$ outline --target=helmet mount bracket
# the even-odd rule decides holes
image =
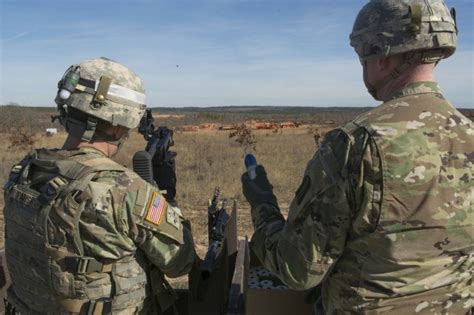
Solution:
[[[100,104],[100,106],[96,107],[91,107],[94,109],[99,108],[103,105],[105,105],[105,102],[112,80],[110,77],[102,75],[99,81],[96,93],[95,94],[92,101],[92,104]]]
[[[411,16],[411,20],[409,28],[414,35],[417,35],[421,33],[422,13],[422,9],[420,5],[414,4],[409,6],[409,12]]]

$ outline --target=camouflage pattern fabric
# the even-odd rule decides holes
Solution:
[[[91,106],[93,94],[80,90],[85,88],[79,86],[67,101],[67,105],[87,114],[108,122],[115,126],[117,125],[132,129],[137,127],[144,112],[146,107],[144,103],[138,103],[116,96],[112,93],[113,87],[109,88],[109,92],[105,97],[105,105],[101,106]],[[107,76],[112,79],[112,84],[128,89],[133,93],[136,92],[144,94],[145,90],[143,82],[133,71],[118,63],[105,58],[97,58],[83,61],[79,65],[80,75],[81,79],[99,82],[102,76]]]
[[[163,273],[173,278],[189,271],[194,259],[192,235],[178,208],[168,204],[155,187],[148,184],[131,171],[107,158],[100,152],[91,148],[71,151],[39,149],[34,152],[36,158],[24,165],[21,174],[28,174],[28,182],[18,178],[5,192],[6,257],[13,284],[8,293],[9,302],[13,304],[18,312],[28,314],[78,314],[88,313],[139,314],[158,313],[158,304],[163,305],[157,290],[162,283]],[[93,171],[90,175],[65,183],[55,177],[56,172],[63,174],[62,168],[69,165],[66,175],[78,170],[77,165],[85,165]],[[43,198],[54,194],[50,184],[52,175],[57,191],[67,191],[67,195],[58,195],[50,202],[45,202]],[[80,168],[79,174],[87,174]],[[65,159],[53,159],[59,156]],[[81,261],[76,265],[71,263]]]
[[[455,52],[457,41],[457,30],[455,22],[449,10],[442,0],[372,0],[363,7],[357,17],[350,36],[351,44],[361,59],[377,57],[384,57],[418,50],[430,51],[431,62],[448,57]]]
[[[445,100],[435,82],[419,82],[406,86],[392,95],[391,100],[357,118],[353,121],[327,134],[325,141],[308,164],[302,183],[291,203],[287,221],[277,215],[279,208],[268,204],[262,204],[252,209],[252,216],[255,232],[252,238],[251,248],[266,267],[292,288],[305,289],[322,284],[322,302],[326,314],[382,313],[401,314],[467,314],[472,308],[474,251],[473,247],[474,197],[474,125]]]
[[[105,218],[98,218],[93,210],[91,218],[84,217],[84,227],[91,239],[83,238],[86,252],[95,257],[114,259],[132,254],[138,249],[143,250],[150,261],[168,276],[176,277],[186,273],[191,268],[194,252],[191,231],[181,223],[183,219],[180,209],[171,205],[164,209],[162,221],[157,224],[144,220],[149,202],[154,200],[151,195],[161,196],[157,188],[147,183],[131,170],[124,172],[102,172],[97,180],[89,184],[89,190],[84,193],[91,193],[90,206],[94,209],[104,212]],[[72,156],[75,160],[84,161],[99,157],[101,153],[94,148],[80,149],[80,154]],[[110,164],[114,162],[106,158]]]

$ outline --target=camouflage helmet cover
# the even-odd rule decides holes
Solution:
[[[133,71],[122,65],[106,58],[97,58],[83,61],[78,66],[80,78],[75,90],[65,102],[68,108],[72,108],[99,119],[106,121],[115,126],[120,126],[132,129],[137,127],[144,112],[146,107],[145,102],[145,91],[143,82]],[[101,91],[101,82],[105,77],[107,80],[106,88]]]
[[[382,57],[414,51],[426,51],[430,53],[425,61],[430,62],[435,62],[441,59],[446,58],[453,54],[456,48],[457,32],[454,9],[450,12],[442,0],[372,0],[361,9],[356,19],[350,38],[350,42],[361,59],[366,59],[374,57]]]

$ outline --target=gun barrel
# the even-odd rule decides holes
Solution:
[[[159,149],[159,153],[160,161],[164,161],[166,157],[166,154],[171,146],[173,145],[173,140],[172,135],[173,137],[173,133],[170,129],[164,128],[160,130],[159,140],[156,147],[157,148]]]
[[[147,143],[145,151],[136,152],[133,158],[133,166],[135,171],[145,180],[155,185],[153,170],[154,159],[156,154],[157,161],[155,160],[158,164],[162,165],[167,157],[169,147],[174,146],[173,135],[173,131],[165,127],[160,127],[156,129],[153,123],[154,120],[151,109],[146,109],[145,113],[141,118],[138,130],[140,134],[142,134]]]
[[[219,187],[216,187],[214,191],[214,193],[209,205],[208,209],[208,213],[211,215],[214,215],[217,210],[218,196],[219,198],[220,191]]]
[[[160,139],[156,137],[152,137],[148,143],[146,147],[146,151],[150,154],[151,158],[153,158],[156,152],[158,144]]]
[[[138,132],[143,135],[146,141],[149,141],[154,130],[153,120],[154,122],[154,120],[151,109],[147,108],[149,109],[146,109],[145,113],[142,117],[139,124]]]

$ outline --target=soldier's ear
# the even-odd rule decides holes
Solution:
[[[130,129],[120,126],[115,126],[114,135],[116,139],[121,139],[123,137],[128,137]]]
[[[391,57],[380,57],[379,59],[378,57],[375,63],[376,69],[377,69],[379,73],[385,74],[386,73],[390,73],[392,69],[393,63],[393,61]]]
[[[108,125],[101,131],[114,139],[118,140],[123,138],[124,137],[128,136],[128,134],[130,129],[120,126],[112,126]]]
[[[391,56],[385,57],[381,57],[376,60],[376,66],[379,72],[383,74],[384,76],[389,74],[402,63],[404,62],[404,56],[402,55],[393,55]]]

